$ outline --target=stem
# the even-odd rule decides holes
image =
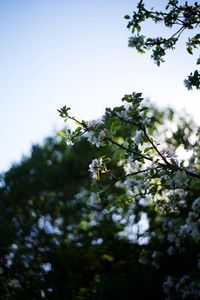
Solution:
[[[110,173],[109,176],[111,176],[112,180],[113,179],[115,180],[109,185],[110,186],[101,192],[104,193],[108,191],[115,183],[126,178],[130,176],[132,176],[140,174],[153,170],[160,168],[161,167],[158,167],[154,168],[149,168],[142,170],[130,173],[123,176],[119,178],[114,178]]]
[[[152,146],[162,159],[165,163],[167,165],[171,164],[166,160],[166,159],[161,153],[153,142],[149,137],[146,131],[145,127],[131,121],[127,120],[125,120],[116,114],[113,115],[117,117],[122,121],[130,124],[131,124],[137,127],[144,132],[145,136],[149,142]],[[142,157],[144,158],[153,161],[147,157]]]
[[[141,128],[145,135],[145,136],[149,142],[158,154],[162,159],[166,165],[171,165],[167,160],[162,154],[154,143],[148,135],[146,131],[146,129],[147,128],[143,127]]]
[[[173,165],[168,162],[168,161],[162,154],[157,147],[150,138],[147,133],[145,127],[131,121],[127,120],[124,119],[116,114],[113,114],[114,116],[118,118],[125,123],[128,123],[133,125],[137,127],[144,132],[145,135],[147,139],[152,146],[158,154],[161,157],[165,164],[163,165],[160,163],[159,162],[159,166],[166,166],[170,169],[176,171],[180,170],[183,171],[183,169],[186,173],[188,175],[195,178],[200,178],[200,175],[189,171]],[[109,141],[127,151],[128,152],[135,154],[135,152],[111,140],[109,140]],[[143,158],[152,161],[152,159],[148,157],[141,155],[139,155]]]
[[[74,121],[79,124],[87,130],[88,130],[88,126],[86,124],[79,121],[74,117],[70,117],[68,114],[68,118]]]
[[[183,31],[186,29],[184,25],[182,27],[169,38],[166,40],[169,40],[176,36],[178,33],[178,38],[179,38]]]
[[[183,171],[183,169],[186,173],[188,175],[195,178],[200,179],[200,175],[189,171],[185,169],[173,165],[168,162],[168,161],[162,154],[154,143],[148,135],[145,127],[131,121],[127,120],[125,120],[116,114],[114,114],[112,115],[118,118],[122,121],[133,125],[137,127],[144,132],[144,134],[147,139],[152,146],[160,157],[161,157],[165,164],[158,163],[158,164],[160,167],[164,167],[164,166],[172,170],[176,171],[180,170]],[[106,140],[117,146],[122,149],[129,153],[131,153],[135,155],[137,154],[136,152],[116,142],[109,138],[106,138]],[[87,125],[86,124],[79,121],[76,118],[68,116],[68,118],[76,122],[86,129],[85,130],[81,135],[85,133],[89,129]],[[137,156],[152,162],[152,160],[151,158],[141,154],[140,154]],[[141,171],[137,171],[140,172],[144,172],[145,170]],[[150,169],[146,169],[146,171],[148,170]],[[135,175],[137,174],[133,174],[131,175]]]
[[[136,152],[128,148],[127,148],[124,146],[116,142],[109,138],[106,138],[106,140],[117,146],[122,149],[126,151],[127,152],[131,153],[135,155],[137,154]],[[152,162],[152,159],[141,154],[139,155],[142,159],[143,158]]]

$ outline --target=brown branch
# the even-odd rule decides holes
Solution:
[[[131,153],[137,156],[137,153],[134,151],[116,142],[109,138],[106,138],[106,140],[117,146],[122,149],[126,151],[127,152]],[[141,154],[138,155],[138,156],[144,159],[148,160],[152,162],[152,159],[149,157],[145,156]]]
[[[118,178],[114,178],[110,173],[109,176],[111,176],[112,180],[113,179],[115,180],[104,190],[102,190],[102,193],[104,193],[108,191],[114,184],[121,180],[124,180],[125,178],[140,174],[153,170],[160,168],[161,167],[157,167],[153,168],[149,168],[142,170],[130,173],[125,175]]]

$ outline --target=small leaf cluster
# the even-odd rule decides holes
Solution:
[[[136,34],[130,38],[128,44],[130,48],[135,48],[138,52],[142,54],[146,52],[146,50],[152,52],[151,57],[155,63],[159,66],[164,60],[165,55],[167,50],[174,50],[178,41],[179,41],[181,35],[187,30],[193,30],[199,28],[200,24],[200,6],[197,1],[192,4],[188,4],[186,0],[184,4],[179,3],[179,1],[168,1],[164,11],[159,11],[153,8],[147,9],[143,0],[141,0],[137,5],[137,10],[133,12],[132,16],[126,15],[125,17],[128,21],[127,28],[131,30],[132,34]],[[166,28],[174,29],[174,33],[168,37],[147,37],[141,34],[141,24],[148,20],[150,20],[155,23],[162,23]],[[185,81],[185,85],[188,89],[192,89],[194,87],[198,89],[200,88],[200,84],[199,71],[197,70],[193,73],[191,73]],[[188,39],[188,42],[186,42],[186,48],[189,54],[193,54],[193,49],[198,48],[200,44],[199,39],[199,34],[197,34],[192,37]],[[199,57],[197,60],[197,66],[199,63]]]

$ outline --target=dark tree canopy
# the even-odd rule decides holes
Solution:
[[[47,138],[43,146],[33,145],[31,156],[22,160],[19,164],[13,166],[9,171],[2,175],[2,179],[0,191],[1,217],[0,229],[1,233],[0,286],[0,299],[28,299],[32,300],[37,299],[86,299],[132,299],[132,295],[140,295],[140,299],[146,299],[147,294],[158,299],[163,295],[160,276],[152,267],[141,266],[138,261],[140,247],[132,243],[127,239],[118,239],[117,234],[124,226],[114,221],[113,216],[118,214],[119,204],[111,203],[105,199],[105,203],[96,205],[92,203],[88,193],[90,178],[88,172],[88,166],[91,159],[100,154],[100,150],[90,146],[84,138],[72,147],[66,147],[65,143],[58,141],[56,137]],[[111,154],[109,148],[107,153]]]
[[[42,146],[34,146],[30,157],[26,158],[2,175],[0,192],[1,222],[0,299],[41,299],[100,300],[165,299],[167,294],[177,296],[169,299],[181,299],[181,293],[189,293],[185,287],[175,292],[170,277],[178,284],[179,277],[186,273],[186,280],[193,284],[193,299],[198,299],[199,291],[196,266],[199,252],[198,228],[191,219],[191,230],[179,237],[179,232],[186,226],[185,221],[191,213],[195,202],[196,214],[199,210],[198,202],[199,188],[199,174],[194,168],[200,162],[199,139],[193,140],[187,138],[197,132],[193,122],[186,121],[184,117],[177,120],[177,115],[171,110],[160,111],[149,105],[141,108],[142,120],[148,120],[148,133],[153,138],[162,135],[167,146],[172,151],[180,146],[193,152],[189,162],[190,168],[186,169],[171,158],[170,154],[165,154],[170,163],[167,167],[155,159],[151,168],[143,169],[144,159],[150,160],[157,156],[151,145],[142,149],[132,142],[145,143],[142,136],[138,136],[136,112],[139,108],[140,96],[125,95],[124,101],[137,101],[124,111],[124,106],[108,109],[99,125],[95,122],[83,123],[92,126],[89,134],[83,137],[71,147],[54,137],[48,138]],[[96,161],[95,157],[102,158],[107,165],[107,172],[98,169],[100,180],[96,178],[94,182],[88,172],[88,166],[92,159]],[[103,136],[97,131],[102,129],[102,125],[112,136],[99,147],[90,146],[86,139],[98,146],[98,139]],[[133,167],[132,156],[134,150],[137,170],[127,173]],[[175,132],[164,125],[170,122],[174,123],[177,129]],[[132,116],[136,123],[132,124],[129,119],[123,119]],[[107,161],[102,157],[102,153],[112,159]],[[194,221],[199,215],[191,214]],[[143,222],[148,222],[148,226],[143,228]],[[78,139],[77,132],[81,135],[80,129],[74,133]],[[189,171],[188,176],[184,170]],[[192,288],[189,284],[188,289]]]

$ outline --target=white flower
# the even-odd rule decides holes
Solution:
[[[103,124],[103,123],[102,119],[96,119],[98,120],[94,120],[88,121],[86,123],[87,127],[91,128],[90,127],[98,126],[99,124]]]
[[[167,250],[167,254],[170,256],[175,254],[175,248],[172,246],[170,246]]]
[[[175,175],[174,178],[176,184],[179,185],[183,185],[183,184],[188,182],[188,177],[185,172],[185,171],[178,170]]]
[[[134,196],[134,194],[135,180],[133,178],[129,177],[124,181],[124,186],[121,187],[126,187],[127,189],[127,196],[130,197]]]
[[[129,106],[125,107],[125,110],[124,110],[119,113],[118,112],[119,117],[120,117],[126,120],[130,120],[131,118],[129,115]]]
[[[192,205],[192,210],[198,212],[200,212],[200,197],[196,198],[198,199],[195,199]]]
[[[156,258],[160,256],[160,252],[158,251],[153,251],[152,256],[152,258]]]
[[[98,180],[100,179],[100,174],[103,173],[104,173],[104,174],[108,172],[108,170],[106,164],[109,160],[109,159],[104,156],[97,158],[92,160],[92,162],[89,166],[89,170],[92,174],[92,177]]]
[[[148,265],[149,262],[148,262],[147,258],[144,257],[140,257],[138,260],[139,263],[143,265]]]
[[[127,163],[124,167],[124,169],[127,175],[128,174],[133,173],[135,169],[134,161],[132,156],[129,156],[127,160]]]
[[[88,132],[88,137],[87,138],[89,143],[93,145],[96,145],[97,143],[97,139],[95,135],[95,132],[91,130]]]
[[[143,131],[139,130],[136,132],[136,134],[134,140],[135,144],[138,144],[136,145],[140,144],[144,136],[144,135]]]
[[[100,203],[100,199],[99,194],[98,192],[94,193],[96,192],[92,192],[90,195],[90,201],[91,205],[99,204]]]
[[[99,133],[98,133],[92,130],[89,130],[87,136],[87,138],[90,144],[91,143],[93,145],[97,146],[95,147],[100,147],[103,140],[106,136],[107,132],[106,129],[101,130]]]
[[[89,170],[92,174],[92,177],[96,179],[97,177],[97,173],[99,172],[98,168],[99,170],[98,165],[98,159],[96,158],[95,160],[94,158],[89,166]]]
[[[74,142],[70,141],[72,140],[66,139],[66,144],[70,146],[74,145]]]
[[[98,139],[101,140],[105,138],[107,133],[106,129],[102,129],[104,130],[101,130],[98,136]]]
[[[177,155],[174,149],[170,147],[166,148],[168,149],[163,149],[161,152],[162,154],[168,158],[173,157],[175,160],[177,157]]]
[[[176,235],[173,233],[168,233],[167,238],[168,241],[171,242],[175,241],[176,239]]]
[[[174,282],[172,276],[168,276],[168,278],[167,276],[163,284],[163,288],[166,294],[167,293],[168,295],[170,288],[172,288],[174,284]]]
[[[124,105],[125,110],[128,112],[132,106],[132,103],[126,102]]]
[[[183,224],[185,225],[181,225],[179,230],[179,234],[180,236],[184,234],[189,234],[191,230],[190,226],[187,224]]]

